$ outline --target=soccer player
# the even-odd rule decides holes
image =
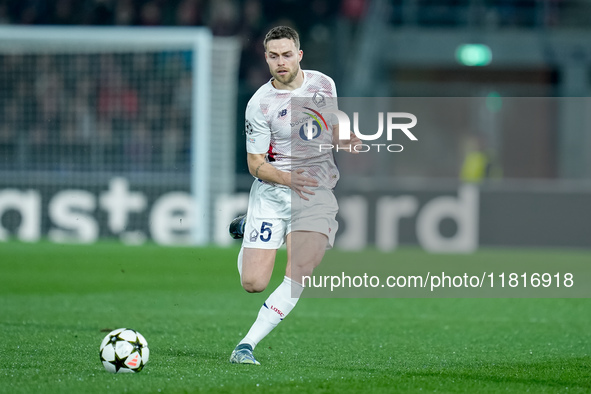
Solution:
[[[299,65],[303,55],[297,32],[289,27],[281,26],[270,29],[264,40],[265,56],[272,78],[255,93],[247,105],[245,127],[247,142],[247,159],[249,172],[256,178],[250,192],[247,215],[236,218],[229,227],[233,238],[244,238],[238,258],[238,267],[243,288],[250,293],[262,292],[268,285],[273,269],[277,250],[285,241],[287,248],[287,265],[284,280],[270,295],[261,308],[253,325],[231,354],[230,363],[261,365],[251,353],[257,344],[287,316],[296,304],[303,290],[302,277],[310,275],[320,263],[327,248],[332,247],[338,225],[335,218],[339,207],[332,191],[339,177],[332,149],[318,149],[319,145],[328,146],[352,146],[361,142],[352,134],[349,140],[338,141],[338,122],[326,122],[320,113],[334,102],[337,95],[335,85],[331,78],[317,71],[302,70]],[[297,110],[292,98],[306,98],[306,112]],[[319,116],[313,126],[309,115],[312,111]]]

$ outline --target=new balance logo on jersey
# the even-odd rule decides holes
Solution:
[[[280,112],[279,110],[278,117],[279,118],[283,117],[287,115],[287,109],[282,109]]]

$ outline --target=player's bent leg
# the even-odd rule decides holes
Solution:
[[[288,259],[291,263],[288,267],[286,276],[281,284],[270,294],[259,311],[257,318],[246,335],[240,342],[236,349],[254,349],[260,341],[264,338],[293,310],[300,298],[303,290],[301,275],[311,275],[312,271],[321,261],[329,238],[321,233],[299,232],[289,234],[287,240],[288,244]],[[253,256],[265,254],[259,249],[245,249],[243,258],[249,250]],[[272,268],[268,270],[269,275],[266,279],[266,284],[270,278]],[[234,362],[234,353],[229,361]],[[294,248],[302,249],[296,253]],[[245,274],[243,262],[243,276]]]
[[[286,276],[298,283],[303,285],[303,277],[311,276],[314,270],[321,262],[324,256],[328,242],[328,238],[325,234],[309,231],[294,231],[287,235],[287,243],[288,261],[286,269]]]
[[[270,249],[243,248],[242,255],[242,267],[241,280],[243,288],[248,292],[253,293],[261,292],[265,290],[270,280],[274,265],[276,254],[276,249]]]
[[[260,309],[255,321],[246,335],[234,350],[230,358],[230,362],[242,364],[259,364],[251,353],[260,341],[279,324],[295,305],[297,298],[292,298],[292,288],[298,285],[293,283],[287,276],[277,289],[271,293]],[[249,292],[262,291],[268,285],[274,265],[276,250],[272,249],[243,248],[242,255],[242,277],[243,287]]]

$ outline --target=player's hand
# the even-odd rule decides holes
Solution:
[[[362,144],[362,141],[357,136],[354,132],[350,131],[350,138],[347,140],[339,140],[339,148],[341,148],[348,152],[355,154],[359,154],[359,151],[355,149],[356,146]],[[349,149],[350,146],[350,151]]]
[[[307,187],[318,187],[318,182],[314,179],[303,175],[304,169],[297,169],[291,173],[291,182],[289,186],[292,190],[296,192],[301,198],[305,200],[310,200],[305,194],[313,195],[316,194]]]

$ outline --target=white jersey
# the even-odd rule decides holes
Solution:
[[[331,149],[333,129],[331,116],[323,116],[321,112],[331,109],[336,109],[336,86],[331,78],[317,71],[304,70],[304,80],[302,86],[294,90],[279,90],[274,87],[271,80],[257,90],[247,105],[245,127],[247,152],[253,154],[267,154],[267,161],[279,170],[288,172],[304,168],[304,174],[317,180],[321,188],[333,189],[339,178],[339,172]]]

